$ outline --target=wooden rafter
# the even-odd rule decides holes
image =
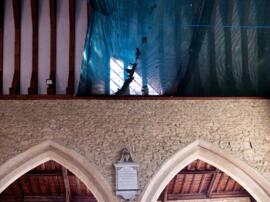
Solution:
[[[75,24],[76,16],[76,1],[74,0],[69,0],[69,29],[70,33],[69,42],[69,71],[68,82],[68,86],[66,90],[66,94],[69,95],[73,95],[74,93],[75,75],[75,59],[76,33],[76,22]]]
[[[196,169],[199,170],[201,166],[204,162],[203,162],[199,160],[197,160],[196,163]]]
[[[56,15],[57,9],[57,1],[55,0],[51,0],[49,1],[50,13],[50,34],[51,38],[50,45],[50,76],[49,80],[53,81],[51,85],[50,83],[47,89],[47,94],[50,95],[55,95],[56,93],[56,67],[57,49],[57,13]]]
[[[71,200],[71,196],[70,192],[71,193],[70,189],[70,185],[68,176],[68,172],[67,169],[63,167],[62,169],[63,173],[64,184],[65,188],[65,202],[70,202]]]
[[[61,177],[62,175],[62,170],[61,172],[57,171],[52,172],[42,171],[44,172],[36,171],[32,171],[27,173],[26,172],[25,176],[56,176]],[[68,172],[68,176],[74,176],[74,174],[70,172]]]
[[[242,192],[236,192],[238,193],[234,192],[229,192],[227,193],[213,193],[209,198],[213,199],[218,198],[231,198],[246,197],[251,197],[248,193]]]
[[[77,187],[78,195],[81,195],[81,184],[79,178],[76,178],[76,183]]]
[[[47,189],[46,186],[42,186],[44,183],[44,179],[42,178],[37,177],[37,182],[39,185],[40,189],[42,193],[47,193]]]
[[[1,0],[0,3],[0,95],[4,94],[3,93],[3,63],[4,47],[4,23],[5,7],[5,0]]]
[[[54,201],[61,202],[73,201],[88,202],[95,202],[97,201],[94,196],[80,180],[72,173],[56,162],[52,161],[45,162],[47,163],[42,164],[21,177],[9,186],[4,192],[0,194],[0,202],[40,202],[56,202]],[[56,172],[56,175],[52,174]],[[47,174],[51,173],[51,175]]]
[[[205,199],[207,198],[205,194],[204,193],[198,194],[185,194],[181,193],[183,194],[168,194],[168,198],[169,202],[171,200],[184,200],[199,199]]]
[[[232,190],[235,191],[236,189],[237,184],[234,180],[234,182]]]
[[[32,70],[30,86],[28,90],[28,92],[31,96],[32,95],[38,94],[38,65],[39,55],[38,51],[39,35],[39,12],[39,0],[31,0],[31,5],[32,23],[33,30],[32,39],[33,37],[32,46]]]
[[[45,176],[44,179],[45,184],[47,191],[47,192],[50,196],[52,193],[50,185],[48,178],[48,176]]]
[[[61,186],[59,180],[60,177],[56,176],[52,177],[54,178],[55,183],[57,187],[57,192],[59,196],[61,193]]]
[[[17,188],[15,183],[13,183],[10,187],[11,191],[10,191],[12,194],[12,196],[15,192],[16,194],[17,189],[15,188]],[[7,191],[6,189],[5,191]]]
[[[185,178],[186,175],[182,175],[178,174],[177,177],[177,179],[181,180],[180,181],[176,183],[176,184],[173,188],[173,193],[181,192],[182,188],[183,189]]]
[[[216,186],[216,190],[215,193],[220,193],[221,190],[220,189],[221,182],[223,179],[225,175],[224,174],[223,172],[221,175],[219,175],[218,181]],[[210,194],[213,194],[214,190],[214,188],[213,186]]]
[[[193,170],[195,171],[191,170],[184,170],[186,171],[182,171],[178,174],[181,175],[194,174],[198,175],[203,174],[210,174],[221,173],[221,171],[219,170]]]
[[[162,202],[167,202],[168,200],[168,187],[167,185],[164,191],[163,198]]]
[[[24,197],[24,193],[22,184],[19,178],[18,183],[18,188],[20,191],[20,198],[23,198]]]
[[[181,187],[179,194],[180,193],[182,193],[184,188],[185,178],[186,180],[186,176],[185,174],[182,182]]]
[[[36,184],[36,189],[37,189],[39,194],[43,193],[41,191],[41,189],[40,184],[38,180],[38,177],[36,176],[32,179],[34,179],[34,183]]]
[[[178,194],[168,194],[168,200],[183,200],[200,199],[207,199],[224,198],[222,199],[230,198],[245,197],[249,197],[251,196],[246,193],[237,193],[231,192],[233,193],[225,193],[227,194],[221,193],[216,193],[212,195],[210,196],[212,197],[206,197],[208,196],[204,193],[199,193],[201,194],[196,193]]]
[[[210,198],[213,191],[214,185],[217,179],[217,173],[216,173],[214,174],[213,175],[213,176],[209,185],[208,189],[207,194],[206,194],[208,198]]]
[[[197,175],[193,175],[192,177],[192,181],[189,189],[189,191],[191,194],[195,183],[195,176]]]
[[[221,190],[221,187],[219,187],[218,192],[220,191],[223,192],[225,191],[227,187],[230,180],[230,178],[231,177],[227,176],[226,176],[225,180],[226,178],[226,183],[224,185],[223,190]]]
[[[50,162],[50,163],[52,170],[55,170],[56,168],[55,162],[53,161]]]
[[[10,94],[13,95],[19,95],[20,93],[20,82],[21,56],[21,0],[13,0],[13,8],[15,31],[15,55],[14,53],[15,61],[14,74],[13,76],[12,85],[10,89]]]
[[[175,180],[173,188],[173,193],[177,193],[177,192],[179,188],[179,180],[181,176],[182,175],[177,175],[175,178]]]
[[[202,161],[195,161],[188,165],[180,172],[173,178],[167,186],[168,191],[167,196],[167,200],[183,200],[200,199],[223,198],[227,198],[248,197],[252,198],[243,187],[242,187],[231,178],[223,172],[216,168]],[[165,188],[159,199],[161,202],[164,198]]]
[[[173,192],[174,190],[175,186],[176,188],[177,181],[177,177],[179,176],[176,176],[173,180],[172,187]]]
[[[203,174],[201,181],[200,180],[199,191],[197,192],[201,193],[202,191],[203,186],[205,181],[206,175],[207,174]]]

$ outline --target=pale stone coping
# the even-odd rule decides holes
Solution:
[[[92,165],[83,157],[77,153],[58,144],[52,141],[47,141],[33,147],[28,150],[9,160],[7,162],[0,166],[0,193],[4,191],[6,188],[20,177],[32,169],[47,161],[52,160],[58,162],[77,176],[87,187],[93,194],[99,202],[117,202],[116,198],[113,193],[106,181],[101,175],[96,168]]]
[[[210,164],[221,170],[227,174],[239,183],[243,187],[259,202],[270,202],[270,184],[259,173],[242,161],[235,158],[226,152],[209,143],[202,140],[198,140],[179,151],[164,163],[159,170],[151,180],[143,192],[139,201],[142,202],[156,202],[159,196],[162,192],[166,186],[174,176],[186,166],[198,159]]]

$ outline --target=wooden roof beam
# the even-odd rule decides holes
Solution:
[[[54,201],[61,202],[65,202],[65,196],[63,195],[59,195],[61,196],[25,196],[22,198],[18,196],[1,196],[0,198],[0,202],[37,202],[45,202],[43,201],[50,202],[56,202]],[[97,200],[92,196],[74,196],[73,198],[72,196],[72,201],[77,202],[97,202]]]
[[[76,18],[76,1],[74,0],[69,0],[69,30],[70,34],[69,39],[69,68],[68,85],[66,90],[66,94],[69,95],[74,95],[75,74],[75,57],[76,39],[76,22],[75,24]]]
[[[198,193],[201,193],[203,190],[203,186],[205,182],[206,175],[204,173],[203,175],[199,185],[199,189]]]
[[[200,193],[195,194],[197,193],[192,193],[186,194],[180,193],[182,194],[168,194],[168,198],[169,202],[171,200],[184,200],[199,199],[207,199],[207,197],[205,193],[202,193],[198,194]]]
[[[32,37],[33,35],[32,48],[32,73],[31,77],[30,86],[28,90],[28,92],[30,95],[34,95],[38,94],[38,65],[39,55],[38,51],[39,37],[39,0],[31,0],[31,5],[32,23],[33,30]]]
[[[5,7],[5,0],[1,0],[0,3],[0,95],[4,94],[3,93],[3,63],[4,47],[4,23]]]
[[[170,186],[166,186],[166,188],[165,188],[162,202],[167,202],[168,200],[168,187]]]
[[[15,55],[14,53],[15,61],[14,74],[13,76],[12,85],[10,88],[10,94],[13,95],[19,95],[20,93],[20,82],[21,60],[21,0],[13,0],[13,12],[14,16],[15,32]]]
[[[214,188],[214,183],[215,185],[217,178],[218,180],[217,175],[217,173],[213,174],[213,176],[211,180],[210,184],[208,188],[208,190],[206,194],[206,197],[209,198],[210,198]]]
[[[51,25],[50,32],[50,38],[51,36],[50,45],[50,76],[49,81],[50,79],[52,83],[48,85],[47,92],[48,95],[55,95],[56,93],[56,67],[57,49],[57,22],[56,24],[57,18],[57,1],[55,0],[51,0],[49,1],[50,13],[50,27]]]
[[[225,193],[214,193],[210,195],[212,196],[208,198],[214,199],[219,198],[233,198],[246,197],[250,197],[250,195],[246,192],[227,192]]]
[[[173,200],[184,200],[201,199],[214,199],[223,198],[221,199],[232,198],[249,197],[251,196],[248,193],[242,192],[237,193],[233,192],[229,193],[216,193],[212,195],[210,196],[212,197],[206,197],[208,196],[204,193],[198,193],[180,194],[168,194],[168,201]]]
[[[197,175],[193,175],[192,178],[192,182],[189,188],[189,192],[192,193],[194,192],[192,192],[195,182],[195,176]]]
[[[60,173],[59,171],[49,172],[48,171],[42,172],[31,171],[27,173],[26,172],[25,176],[42,176],[40,177],[45,176],[56,176],[61,177],[63,174],[62,170]],[[74,174],[68,171],[68,176],[75,176]]]

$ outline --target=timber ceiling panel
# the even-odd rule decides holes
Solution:
[[[66,170],[61,165],[53,161],[50,161],[46,163],[41,165],[27,173],[21,177],[9,186],[4,192],[0,194],[0,202],[17,202],[21,201],[28,202],[88,202],[96,202],[96,200],[92,193],[88,190],[86,186],[71,172],[67,171],[68,187],[64,179],[65,175],[63,171]],[[70,200],[67,200],[66,193],[69,188],[70,196]]]
[[[216,168],[200,160],[197,160],[192,163],[186,167],[174,177],[166,187],[160,197],[160,201],[186,200],[197,199],[203,199],[226,198],[250,197],[252,202],[254,200],[246,190],[242,187],[233,179],[223,172]]]

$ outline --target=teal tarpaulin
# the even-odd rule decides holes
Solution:
[[[270,82],[270,1],[266,0],[93,0],[89,2],[94,9],[89,24],[83,59],[80,84],[78,90],[78,95],[107,95],[114,94],[116,86],[120,89],[128,76],[126,69],[131,68],[133,64],[137,62],[134,78],[130,85],[130,90],[124,94],[191,96],[268,96],[270,92],[269,86]],[[136,49],[140,51],[139,58],[136,62]]]

